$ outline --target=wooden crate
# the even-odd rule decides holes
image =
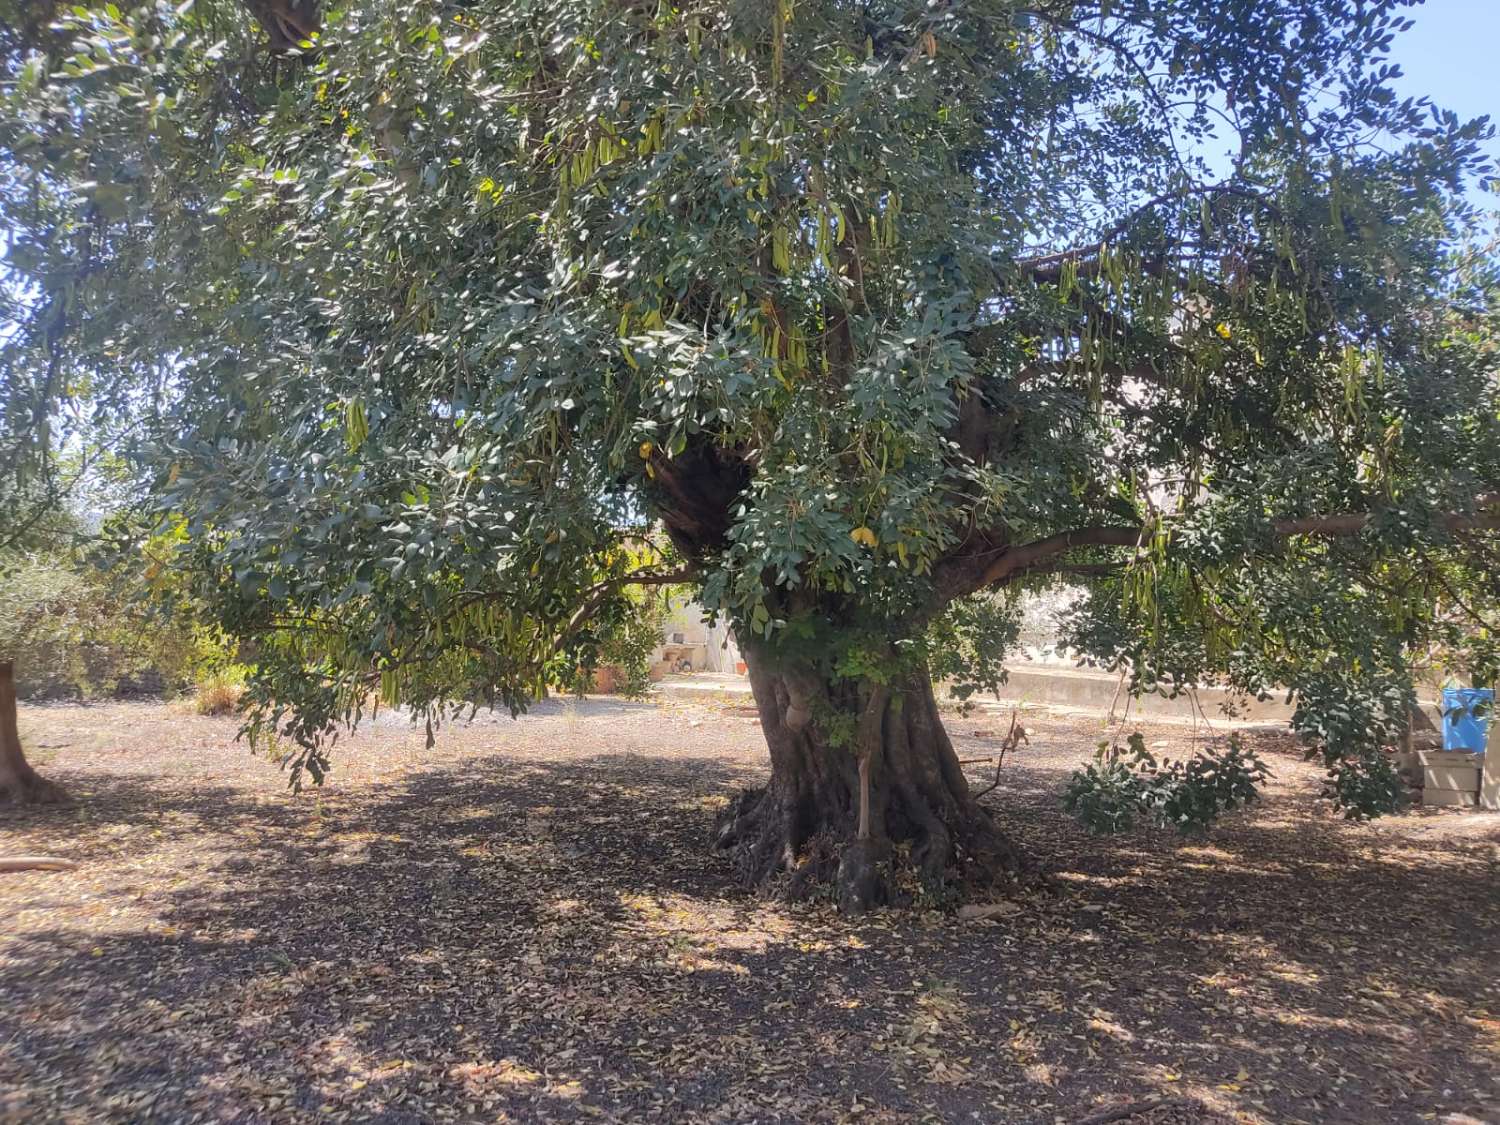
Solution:
[[[1493,811],[1500,811],[1500,717],[1492,717],[1489,729],[1487,749],[1482,770],[1480,799],[1479,803],[1482,808]]]
[[[1480,787],[1481,768],[1477,765],[1429,766],[1422,771],[1422,788],[1427,789],[1437,789],[1473,793],[1477,793]]]
[[[1484,755],[1463,751],[1424,750],[1407,752],[1396,755],[1396,765],[1403,778],[1420,793],[1420,803],[1429,806],[1467,807],[1477,805],[1481,783]]]
[[[1407,760],[1424,768],[1443,767],[1461,767],[1480,768],[1484,755],[1479,753],[1466,751],[1437,751],[1414,751]]]
[[[1478,792],[1463,792],[1443,789],[1425,788],[1422,791],[1421,803],[1426,806],[1472,807],[1478,805]]]

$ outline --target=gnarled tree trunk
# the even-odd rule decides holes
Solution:
[[[892,684],[827,682],[808,669],[776,666],[758,645],[745,649],[753,691],[772,761],[772,776],[766,788],[744,793],[719,829],[717,844],[731,853],[747,883],[760,884],[785,876],[790,894],[804,895],[820,884],[834,884],[841,909],[857,912],[921,891],[937,899],[961,885],[989,886],[1015,878],[1021,858],[971,794],[954,749],[942,725],[930,679],[924,672],[908,674]]]
[[[13,663],[0,660],[0,802],[9,801],[32,804],[59,803],[68,800],[65,791],[59,786],[40,777],[25,759],[18,732],[16,694]]]

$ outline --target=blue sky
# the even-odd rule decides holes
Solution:
[[[1436,103],[1467,118],[1485,115],[1500,120],[1500,0],[1428,0],[1404,13],[1416,24],[1410,31],[1397,38],[1391,49],[1392,60],[1402,68],[1403,76],[1395,85],[1402,95],[1430,96]],[[1491,142],[1490,151],[1500,158],[1500,140]]]

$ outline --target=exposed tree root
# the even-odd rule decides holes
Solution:
[[[79,866],[73,861],[57,857],[41,856],[16,856],[14,857],[0,857],[0,873],[5,873],[32,870],[65,871],[74,870]]]
[[[0,779],[0,804],[45,805],[70,803],[71,798],[61,786],[38,775],[33,771],[29,771],[29,776],[16,776]]]

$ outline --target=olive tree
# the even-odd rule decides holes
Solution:
[[[1493,259],[1476,250],[1464,189],[1482,174],[1488,127],[1392,94],[1388,48],[1405,21],[1391,0],[701,0],[418,0],[412,4],[203,1],[60,7],[9,42],[1,181],[13,295],[29,327],[4,339],[6,442],[26,454],[59,400],[146,420],[138,455],[161,507],[187,517],[204,596],[230,632],[255,642],[254,723],[296,740],[299,766],[321,774],[327,735],[379,697],[436,716],[460,701],[524,706],[560,666],[575,666],[632,583],[687,583],[740,637],[772,763],[769,784],[737,801],[718,838],[749,881],[834,882],[851,909],[877,903],[904,869],[936,890],[1018,869],[1001,823],[972,796],[940,717],[929,671],[962,647],[992,660],[1002,591],[1064,575],[1096,587],[1076,631],[1094,653],[1128,665],[1142,690],[1210,675],[1300,692],[1299,723],[1352,778],[1379,769],[1375,749],[1411,706],[1411,653],[1440,622],[1441,584],[1456,583],[1482,630],[1492,618],[1500,443],[1493,355]]]

